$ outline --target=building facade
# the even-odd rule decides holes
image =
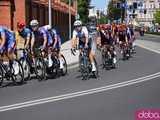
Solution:
[[[40,22],[40,26],[47,24],[48,24],[49,20],[48,19],[48,0],[0,0],[0,25],[4,25],[8,27],[13,30],[16,30],[18,20],[19,21],[23,21],[28,25],[31,19],[36,19]],[[65,3],[60,0],[51,0],[52,4],[52,26],[54,26],[59,29],[59,30],[64,38],[65,40],[68,36],[69,26],[68,27],[69,19],[69,6]],[[71,7],[72,23],[74,22],[76,13],[76,4],[74,1]]]
[[[160,0],[127,0],[127,2],[128,6],[132,9],[128,9],[127,11],[127,15],[131,22],[132,22],[137,25],[143,25],[149,27],[153,26],[154,17],[154,13],[155,13],[157,9],[160,9]],[[134,19],[132,15],[136,16],[134,17]]]

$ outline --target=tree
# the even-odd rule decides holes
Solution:
[[[108,23],[108,18],[105,16],[101,17],[99,20],[98,18],[98,23],[100,24],[104,24]]]
[[[160,24],[160,9],[159,10],[158,9],[154,15],[155,21],[155,22]]]
[[[117,8],[116,5],[115,6],[111,0],[108,5],[108,11],[107,9],[108,17],[112,20],[119,20],[117,19],[121,18],[121,8]]]
[[[87,23],[89,19],[88,17],[89,13],[89,8],[91,0],[78,0],[78,12],[80,16],[80,20],[81,19],[83,23]]]

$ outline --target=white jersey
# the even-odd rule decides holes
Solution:
[[[83,26],[81,31],[79,32],[75,30],[73,32],[73,38],[79,38],[79,40],[83,40],[83,38],[88,37],[89,37],[89,34],[87,28],[84,26]]]

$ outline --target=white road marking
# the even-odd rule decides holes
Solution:
[[[138,43],[136,43],[136,45],[144,49],[154,52],[158,54],[160,54],[160,51],[150,48]]]
[[[42,104],[58,101],[72,98],[86,95],[97,93],[110,90],[122,87],[128,86],[139,83],[151,80],[155,78],[156,78],[160,77],[160,72],[153,74],[143,77],[135,79],[128,81],[118,83],[102,87],[92,89],[78,92],[72,93],[56,96],[40,99],[29,101],[21,103],[14,104],[5,106],[1,106],[0,108],[0,112],[2,112],[12,110],[28,107]]]
[[[4,112],[6,111],[18,109],[32,106],[48,103],[58,101],[72,98],[86,95],[97,93],[110,90],[122,87],[128,86],[139,83],[155,79],[156,78],[160,77],[160,72],[153,74],[143,77],[127,81],[114,84],[102,87],[92,89],[78,92],[72,93],[56,96],[40,99],[29,101],[21,103],[14,104],[5,106],[1,106],[0,108],[0,112]],[[139,47],[149,50],[156,53],[160,54],[160,51],[155,50],[138,44]]]

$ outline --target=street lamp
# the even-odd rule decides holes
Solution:
[[[52,11],[51,0],[48,0],[48,5],[49,17],[49,25],[52,26]]]

